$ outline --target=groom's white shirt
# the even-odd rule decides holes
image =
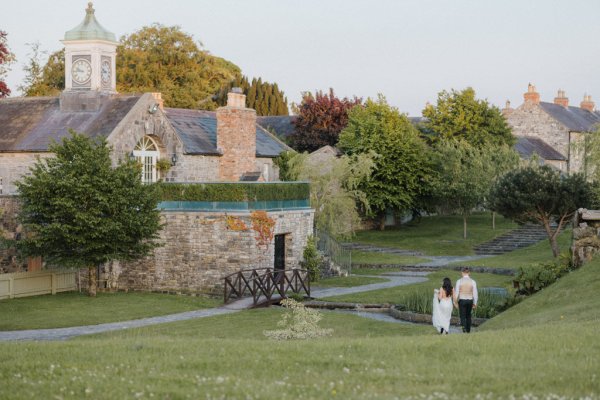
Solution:
[[[478,299],[478,295],[477,286],[475,281],[469,277],[462,277],[456,282],[455,289],[456,297],[458,300],[462,299],[469,300],[473,300],[473,304],[477,305]],[[463,283],[468,285],[469,282],[472,287],[472,293],[467,293],[471,291],[465,291],[467,290],[461,292],[461,286]]]

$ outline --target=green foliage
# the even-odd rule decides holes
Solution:
[[[214,94],[240,76],[240,69],[229,61],[216,57],[201,49],[201,45],[177,26],[166,27],[157,23],[143,28],[131,34],[121,37],[116,66],[117,90],[123,93],[161,92],[166,107],[172,107],[213,110],[218,105],[213,99]],[[52,54],[43,69],[41,77],[37,76],[34,82],[25,81],[22,90],[28,96],[56,95],[64,89],[64,49]],[[31,57],[30,66],[35,59]]]
[[[332,328],[327,329],[321,328],[318,324],[322,317],[320,312],[316,310],[307,308],[303,304],[289,298],[282,301],[280,304],[286,308],[286,312],[283,314],[282,319],[277,325],[283,329],[275,330],[268,330],[264,331],[264,335],[271,339],[276,340],[307,339],[327,336],[331,336],[333,332]]]
[[[321,272],[320,267],[322,259],[317,249],[317,245],[315,237],[311,235],[308,239],[305,247],[303,251],[303,260],[301,263],[301,267],[309,271],[309,278],[311,282],[315,282],[319,280]]]
[[[159,194],[161,201],[184,201],[231,202],[254,201],[285,200],[297,200],[308,199],[310,195],[310,189],[309,184],[304,182],[282,183],[203,183],[199,184],[169,183],[158,183]]]
[[[74,267],[89,267],[113,260],[132,260],[148,255],[156,245],[160,228],[159,212],[156,208],[158,198],[155,186],[143,185],[139,177],[139,168],[131,160],[112,168],[109,148],[105,139],[94,140],[71,131],[71,136],[64,139],[61,144],[51,144],[50,149],[55,157],[37,161],[31,169],[31,175],[25,175],[17,185],[22,201],[22,208],[18,217],[29,233],[18,245],[25,256],[41,256],[50,263]]]
[[[266,116],[289,115],[288,104],[283,91],[279,89],[276,83],[263,82],[261,78],[253,78],[250,84],[246,76],[238,76],[227,85],[222,88],[216,96],[216,103],[221,106],[227,105],[227,94],[232,88],[237,87],[241,88],[246,97],[246,107],[255,109],[258,116]]]
[[[441,209],[448,211],[454,211],[463,216],[464,224],[463,238],[467,238],[467,218],[474,208],[483,204],[488,196],[492,186],[497,178],[507,171],[517,166],[518,162],[518,154],[506,146],[492,146],[476,147],[463,140],[452,140],[441,139],[435,146],[434,159],[437,175],[433,184],[432,195]]]
[[[416,199],[427,191],[432,172],[429,149],[421,139],[418,132],[405,115],[399,113],[398,110],[388,105],[384,97],[380,94],[377,100],[368,99],[363,107],[354,107],[349,112],[348,126],[340,133],[339,147],[350,155],[361,154],[373,154],[374,167],[370,178],[361,184],[360,188],[366,195],[369,206],[368,215],[381,217],[382,229],[386,210],[391,207],[400,210],[408,210],[415,206]]]
[[[594,198],[591,184],[580,174],[575,174],[563,176],[557,171],[548,166],[528,166],[510,172],[501,178],[492,190],[490,197],[490,205],[492,209],[507,217],[519,222],[532,222],[540,224],[546,229],[555,258],[560,254],[556,238],[563,226],[569,222],[578,208],[588,208]],[[556,228],[551,227],[551,222],[556,222]]]
[[[274,163],[279,169],[279,179],[282,181],[297,181],[299,178],[300,167],[305,160],[308,154],[302,153],[297,153],[292,150],[286,150],[288,151],[281,152],[279,156],[274,159]]]
[[[452,90],[449,92],[445,90],[439,93],[436,106],[428,106],[423,111],[423,116],[429,119],[424,125],[425,131],[429,133],[429,139],[434,142],[443,139],[462,139],[475,146],[482,146],[490,144],[512,146],[515,140],[506,121],[497,107],[491,105],[485,100],[477,100],[473,89],[469,87],[461,91]]]
[[[40,69],[41,62],[40,57],[46,52],[40,51],[37,43],[32,46],[32,53],[28,64],[24,69],[26,73],[26,77],[23,84],[19,86],[20,91],[26,96],[56,96],[65,88],[65,78],[64,49],[55,52],[50,55],[45,65]]]
[[[530,295],[550,285],[567,273],[571,271],[572,267],[568,257],[563,257],[562,259],[554,262],[541,263],[520,267],[515,277],[515,282],[518,282],[519,286],[519,294]]]
[[[156,169],[162,173],[165,173],[169,171],[172,166],[170,161],[166,159],[158,159],[156,163]]]
[[[287,161],[288,175],[304,181],[310,181],[310,195],[311,207],[315,209],[315,223],[318,228],[328,232],[336,237],[351,237],[360,224],[359,206],[367,210],[369,206],[366,193],[361,190],[362,183],[368,180],[373,167],[373,154],[369,153],[338,157],[332,156],[325,159],[297,153]]]

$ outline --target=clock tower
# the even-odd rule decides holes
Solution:
[[[73,29],[66,32],[63,42],[65,49],[65,90],[64,95],[71,93],[77,93],[79,98],[90,97],[93,91],[98,94],[116,94],[116,81],[115,74],[117,41],[114,34],[102,27],[95,18],[93,4],[89,2],[84,21]],[[89,95],[83,95],[85,91]]]

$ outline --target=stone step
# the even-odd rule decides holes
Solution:
[[[534,225],[525,225],[506,233],[488,242],[480,244],[474,247],[475,254],[481,255],[485,254],[498,255],[506,253],[538,243],[543,240],[547,239],[547,235],[543,227]]]

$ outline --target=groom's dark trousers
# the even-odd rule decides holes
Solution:
[[[471,317],[473,306],[473,300],[461,299],[458,302],[460,319],[463,332],[470,333],[471,327]]]

